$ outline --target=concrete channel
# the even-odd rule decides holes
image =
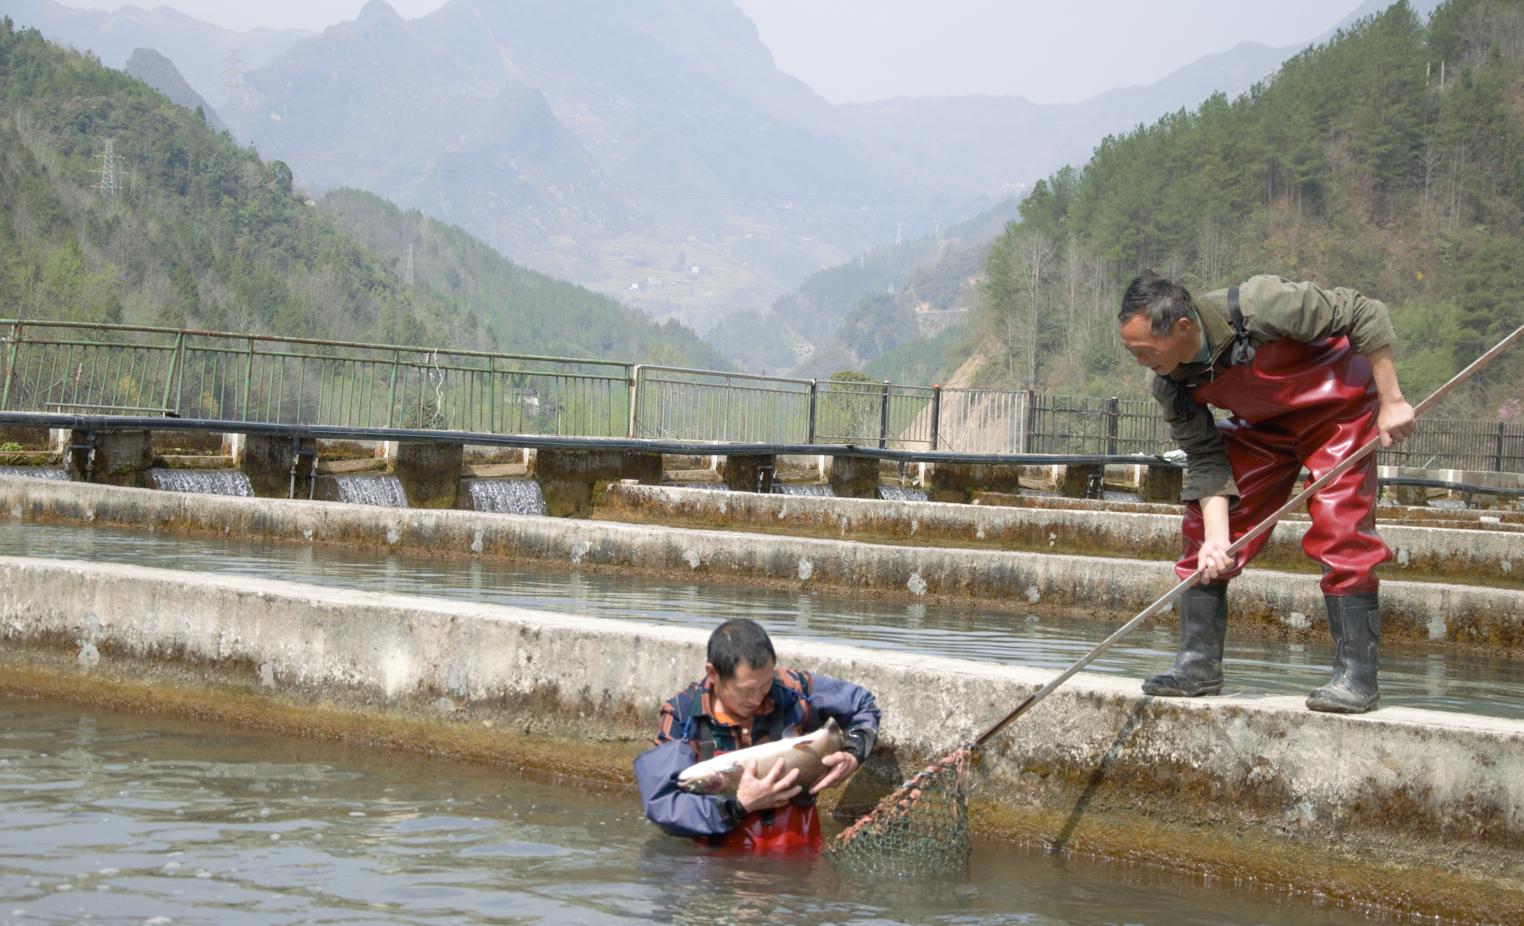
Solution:
[[[705,631],[237,577],[198,576],[133,566],[0,557],[0,694],[54,697],[515,765],[628,786],[631,760],[649,741],[659,702],[701,670]],[[973,774],[972,810],[980,839],[1009,839],[1307,893],[1330,902],[1415,916],[1477,922],[1524,922],[1524,722],[1396,708],[1357,717],[1312,714],[1293,698],[1236,696],[1172,702],[1141,697],[1135,682],[1081,674],[993,742]],[[882,747],[833,807],[840,820],[866,810],[910,771],[967,739],[1045,681],[1048,673],[1023,668],[779,640],[780,661],[866,684],[886,708]]]
[[[596,516],[619,521],[899,543],[1094,555],[1168,561],[1178,556],[1180,547],[1180,507],[1148,506],[1156,511],[1117,511],[1099,503],[1090,508],[1018,507],[716,492],[668,487],[612,485],[600,500]],[[1393,519],[1379,527],[1395,558],[1387,575],[1464,581],[1524,589],[1524,531],[1438,529]],[[1304,518],[1279,523],[1254,567],[1314,572],[1316,566],[1303,552],[1300,541],[1310,525]]]
[[[312,543],[445,556],[534,561],[571,569],[631,571],[709,581],[761,583],[794,588],[822,588],[916,600],[955,599],[1015,610],[1039,602],[1083,609],[1108,622],[1138,611],[1175,583],[1169,558],[1147,561],[1052,553],[860,542],[856,540],[764,535],[743,532],[437,510],[389,509],[331,503],[223,497],[0,477],[0,509],[20,519],[238,537],[251,542]],[[1524,589],[1414,580],[1390,580],[1383,583],[1384,638],[1414,645],[1507,656],[1524,655]],[[1321,594],[1312,576],[1253,568],[1233,584],[1234,631],[1293,641],[1324,641]],[[720,496],[751,505],[752,496]]]

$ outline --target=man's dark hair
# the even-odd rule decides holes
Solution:
[[[733,677],[739,665],[743,662],[749,667],[755,669],[776,661],[775,651],[768,634],[756,621],[748,619],[732,619],[722,624],[714,630],[708,642],[707,661],[712,664],[721,679],[727,680]]]
[[[1155,335],[1167,335],[1178,320],[1191,316],[1194,312],[1194,306],[1189,292],[1183,285],[1148,270],[1133,279],[1126,289],[1118,319],[1119,324],[1125,323],[1134,316],[1142,315],[1148,318],[1151,333]]]

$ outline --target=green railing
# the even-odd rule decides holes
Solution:
[[[630,366],[614,362],[132,326],[3,321],[6,336],[0,370],[0,409],[91,414],[169,415],[234,421],[431,429],[572,436],[625,436],[628,418]]]
[[[0,410],[88,414],[163,415],[233,421],[580,437],[617,437],[766,444],[835,444],[987,454],[1157,454],[1173,448],[1167,425],[1153,400],[1062,396],[1025,391],[949,389],[842,380],[819,381],[613,362],[161,328],[44,321],[0,320]],[[1417,435],[1381,457],[1383,463],[1423,468],[1524,472],[1524,425],[1451,419],[1425,419]]]

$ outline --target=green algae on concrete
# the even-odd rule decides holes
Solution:
[[[60,454],[45,450],[21,450],[19,451],[0,451],[0,466],[11,467],[49,467],[58,466],[62,460]]]
[[[927,497],[934,502],[950,503],[971,502],[979,492],[993,491],[1020,494],[1021,488],[1020,478],[1026,467],[1016,465],[975,464],[938,462],[931,467],[927,487]]]
[[[317,453],[316,443],[309,438],[298,443],[289,438],[250,434],[244,437],[237,459],[240,468],[249,479],[253,494],[259,498],[284,499],[292,497],[294,491],[298,497],[305,497]],[[297,462],[293,478],[293,458]]]
[[[393,462],[393,473],[402,485],[410,507],[432,509],[448,509],[456,506],[465,448],[457,443],[405,441],[398,444]]]
[[[142,488],[147,485],[147,471],[153,467],[154,456],[150,431],[103,431],[89,432],[74,430],[70,442],[76,448],[68,452],[66,462],[71,480],[92,482],[97,484],[124,487]]]
[[[585,517],[592,511],[595,496],[602,485],[628,479],[651,485],[660,484],[662,477],[662,459],[660,454],[602,450],[574,450],[551,448],[542,448],[536,451],[532,474],[546,500],[547,512],[554,517]]]
[[[733,454],[724,458],[722,465],[724,486],[731,491],[762,493],[771,493],[776,473],[777,459],[776,455],[757,455]]]
[[[872,499],[878,497],[879,473],[880,465],[878,460],[869,458],[838,456],[832,458],[829,464],[828,482],[835,495],[840,498],[851,498]]]

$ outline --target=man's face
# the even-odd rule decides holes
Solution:
[[[738,720],[749,720],[757,710],[770,692],[775,672],[775,663],[769,660],[764,666],[752,667],[743,662],[738,665],[732,677],[728,679],[721,679],[713,664],[706,662],[706,673],[710,689],[726,712]]]
[[[1160,375],[1168,375],[1182,363],[1192,360],[1199,354],[1202,345],[1200,327],[1189,318],[1178,319],[1167,334],[1157,335],[1150,330],[1150,321],[1140,313],[1128,319],[1121,325],[1120,333],[1123,344],[1139,363]]]

